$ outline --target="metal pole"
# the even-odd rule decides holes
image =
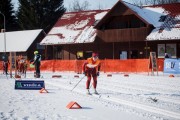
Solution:
[[[4,14],[0,12],[0,14],[2,14],[4,18],[4,51],[6,55],[6,31],[5,33],[6,29],[5,22],[6,24],[5,19],[5,15]]]
[[[113,61],[114,59],[114,41],[113,43]]]
[[[145,46],[146,50],[146,58],[148,58],[147,51],[148,45],[147,44],[147,40],[146,42],[146,48]]]

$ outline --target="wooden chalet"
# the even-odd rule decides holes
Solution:
[[[93,51],[98,51],[101,59],[133,59],[148,58],[151,51],[156,52],[159,59],[160,58],[164,58],[164,53],[167,52],[174,58],[180,57],[180,38],[180,3],[174,4],[159,5],[153,6],[139,7],[123,1],[119,0],[112,8],[111,10],[87,11],[76,12],[70,13],[65,13],[58,21],[46,37],[42,40],[41,45],[51,45],[49,49],[47,49],[46,53],[50,58],[61,59],[76,59],[79,55],[83,60],[90,56]],[[102,17],[97,18],[98,15]],[[54,54],[50,54],[51,51]],[[101,14],[107,12],[103,15]]]
[[[63,59],[67,60],[71,59],[75,59],[78,57],[81,59],[83,59],[91,56],[92,51],[97,51],[99,47],[99,45],[97,41],[96,40],[96,29],[94,29],[94,26],[98,20],[99,20],[109,11],[107,10],[92,10],[90,11],[70,12],[64,14],[57,22],[47,35],[41,42],[41,45],[48,45],[48,48],[46,52],[46,58],[49,59]]]

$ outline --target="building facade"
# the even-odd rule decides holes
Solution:
[[[164,54],[167,53],[173,58],[179,58],[180,56],[180,37],[180,3],[175,4],[171,4],[151,6],[139,7],[126,2],[120,0],[109,10],[101,10],[85,11],[69,13],[65,13],[58,21],[48,34],[41,42],[42,45],[48,45],[47,54],[51,56],[48,58],[59,59],[76,59],[80,56],[81,60],[91,56],[91,53],[95,51],[99,53],[99,57],[102,59],[137,59],[148,58],[151,51],[156,52],[158,58],[164,58]]]

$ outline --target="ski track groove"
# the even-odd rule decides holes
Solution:
[[[101,86],[98,86],[98,88],[107,90],[109,87],[104,87],[109,85],[111,84],[112,86],[112,88],[110,89],[108,90],[110,91],[117,92],[117,90],[118,89],[119,93],[123,94],[130,93],[125,91],[129,90],[127,91],[133,91],[131,92],[135,93],[137,92],[139,96],[140,93],[148,95],[149,94],[149,97],[152,93],[154,97],[159,97],[160,92],[161,93],[164,93],[164,95],[165,95],[169,94],[163,90],[160,89],[157,90],[157,89],[150,87],[152,88],[151,90],[141,89],[140,89],[138,85],[137,87],[139,88],[133,87],[134,88],[128,87],[126,86],[128,86],[126,82],[126,85],[122,85],[122,83],[114,83],[107,84],[103,82],[99,84],[101,84]],[[169,99],[164,100],[170,102],[171,102],[175,101],[174,102],[179,104],[180,102],[180,100],[175,100],[171,98],[166,97],[168,96],[165,97]],[[82,78],[77,78],[74,80],[70,80],[69,83],[70,81],[72,85],[73,83],[74,82],[78,82],[75,80],[78,80]],[[62,84],[67,84],[67,81],[60,80],[62,82],[64,83]],[[112,89],[114,87],[116,86],[117,89],[113,89],[115,90]],[[134,86],[136,86],[135,83]],[[73,79],[72,77],[71,79]],[[82,84],[81,82],[80,84]],[[101,87],[102,85],[103,87]],[[161,92],[159,91],[161,90]],[[173,90],[172,92],[174,92]],[[146,93],[147,91],[148,93]],[[128,89],[125,89],[126,88]],[[154,89],[156,90],[153,90]]]
[[[152,87],[151,88],[150,90],[138,88],[140,87],[135,85],[137,84],[133,84],[133,87],[129,87],[131,86],[127,85],[127,83],[124,85],[121,84],[123,83],[109,83],[111,84],[103,83],[99,83],[102,85],[97,87],[99,88],[97,89],[103,89],[107,91],[108,89],[108,91],[117,92],[121,94],[125,94],[129,93],[128,94],[130,93],[128,92],[125,91],[132,91],[134,93],[137,91],[138,94],[142,93],[142,95],[145,91],[145,94],[149,94],[150,97],[153,92],[154,95],[152,96],[156,97],[161,100],[164,101],[172,103],[173,102],[179,104],[180,104],[180,100],[176,100],[168,97],[166,96],[167,97],[159,96],[160,92],[161,93],[167,94],[168,93],[164,91],[159,88],[158,90]],[[67,81],[62,81],[62,80],[60,81],[64,83],[62,84],[67,84]],[[112,86],[110,90],[108,86],[107,88],[108,85]],[[116,87],[116,89],[113,89],[113,87]],[[82,79],[80,78],[76,80]],[[72,79],[71,82],[73,83]],[[82,83],[79,84],[82,85]],[[161,91],[161,92],[158,91],[162,90]],[[172,92],[174,92],[173,90]],[[147,92],[149,93],[146,93]]]
[[[106,100],[120,104],[128,106],[135,108],[136,108],[147,111],[152,113],[159,114],[169,117],[173,118],[178,119],[180,118],[180,114],[176,112],[171,112],[173,111],[166,110],[159,108],[147,105],[145,105],[141,103],[137,103],[125,100],[123,100],[118,98],[112,97],[108,97],[103,95],[102,94],[100,98]],[[71,86],[66,87],[63,85],[54,83],[47,81],[46,82],[47,84],[62,88],[68,90],[72,91],[70,90],[72,89]],[[78,89],[75,89],[74,91],[81,94],[85,94],[85,93]],[[101,89],[103,88],[98,88]]]

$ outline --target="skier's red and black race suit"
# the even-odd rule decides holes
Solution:
[[[97,77],[99,73],[101,64],[100,65],[100,61],[98,58],[95,62],[92,57],[90,59],[89,57],[85,63],[84,63],[83,67],[83,71],[87,77],[86,85],[86,89],[89,89],[90,84],[91,80],[91,77],[93,77],[93,86],[96,90],[97,82]],[[97,67],[91,68],[90,67],[89,69],[88,64],[90,65],[94,65]]]

